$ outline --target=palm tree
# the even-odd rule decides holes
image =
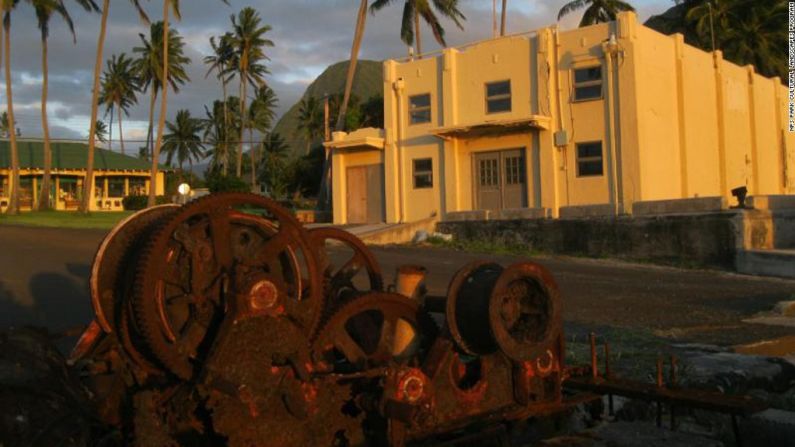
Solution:
[[[256,173],[257,169],[256,165],[258,158],[256,147],[254,143],[253,133],[255,129],[262,134],[268,133],[273,123],[275,116],[275,107],[277,106],[278,100],[274,91],[269,87],[264,85],[261,87],[257,88],[249,110],[247,122],[249,133],[250,148],[249,150],[251,165],[251,182],[252,188],[256,187]]]
[[[421,57],[422,51],[420,28],[420,17],[431,29],[435,39],[440,46],[447,47],[444,37],[445,31],[441,25],[437,16],[437,12],[442,16],[452,20],[458,28],[463,30],[462,22],[467,19],[458,8],[458,0],[405,0],[401,29],[401,38],[403,42],[410,46],[414,45],[416,35],[416,54]],[[375,0],[370,7],[371,12],[375,12],[393,3],[396,0]]]
[[[213,166],[216,170],[220,167],[223,176],[227,176],[230,163],[230,147],[227,143],[230,135],[239,135],[240,131],[239,106],[239,100],[235,95],[227,98],[226,102],[215,100],[211,109],[205,106],[206,118],[204,121],[204,133],[203,138],[212,148],[206,154],[211,157]],[[227,109],[230,113],[226,114]]]
[[[107,61],[106,70],[103,74],[102,83],[102,92],[100,98],[100,103],[106,105],[106,111],[111,112],[111,121],[114,108],[118,114],[118,122],[121,153],[125,154],[123,135],[122,114],[129,116],[129,108],[137,103],[137,92],[139,88],[139,82],[133,70],[133,60],[127,57],[125,53],[121,53],[119,56],[113,55],[111,59]]]
[[[178,111],[175,122],[166,124],[168,132],[164,137],[162,150],[167,154],[167,162],[170,166],[175,158],[179,166],[180,173],[180,177],[183,178],[183,165],[187,161],[190,167],[190,172],[192,172],[193,160],[200,161],[204,155],[204,148],[200,134],[203,126],[201,120],[191,117],[190,112],[184,109]]]
[[[10,127],[9,122],[8,115],[7,111],[3,111],[0,115],[0,138],[10,138]]]
[[[221,80],[222,90],[223,124],[220,126],[227,128],[229,124],[228,101],[228,96],[227,85],[234,77],[235,73],[235,69],[238,65],[234,44],[234,35],[228,32],[219,37],[217,43],[214,36],[210,38],[210,43],[214,53],[204,58],[204,62],[210,66],[205,76],[205,78],[215,71],[217,79]],[[225,146],[223,152],[228,154],[228,133],[224,132],[224,140],[219,143]],[[227,172],[227,164],[223,164],[223,171],[225,176]]]
[[[108,127],[106,123],[101,120],[97,120],[94,127],[95,132],[94,133],[94,137],[97,142],[104,143],[108,143]]]
[[[289,148],[283,138],[277,133],[270,132],[262,143],[263,151],[259,177],[271,197],[282,197],[287,191],[287,176],[285,162],[286,156]]]
[[[76,37],[73,22],[62,0],[27,0],[34,8],[41,34],[42,52],[42,81],[41,104],[41,116],[43,136],[43,175],[39,198],[36,205],[38,210],[50,209],[51,159],[51,152],[47,110],[48,82],[48,49],[49,23],[52,16],[56,13],[61,16],[66,23],[76,44]],[[98,6],[91,0],[78,0],[79,4],[88,11],[99,11]]]
[[[320,101],[311,95],[302,99],[299,104],[299,113],[297,130],[302,133],[306,143],[306,156],[310,151],[312,143],[322,136],[324,130],[323,117],[323,107]]]
[[[237,68],[240,84],[240,117],[246,119],[246,90],[248,82],[261,86],[264,82],[264,75],[269,72],[263,62],[269,59],[264,51],[265,47],[273,47],[274,43],[263,36],[272,28],[268,25],[263,25],[259,13],[251,7],[246,7],[240,11],[237,17],[232,14],[231,19],[234,31],[233,43],[237,56]],[[245,124],[240,129],[238,143],[236,173],[239,178],[242,174],[242,152]]]
[[[95,142],[95,124],[97,120],[98,110],[98,102],[100,91],[100,81],[104,42],[107,28],[107,20],[109,12],[110,0],[103,0],[102,15],[94,72],[94,79],[92,93],[91,127],[89,131],[89,136],[88,141],[89,147],[87,159],[86,174],[83,187],[83,197],[80,208],[81,212],[88,213],[90,208],[93,179],[93,166]],[[140,5],[139,0],[130,0],[136,9],[142,21],[145,23],[149,22],[148,18]]]
[[[507,9],[507,0],[502,0],[501,19],[501,36],[504,36],[506,32]]]
[[[586,8],[579,25],[581,27],[607,22],[615,20],[618,12],[625,11],[635,11],[634,7],[628,3],[621,0],[573,0],[563,6],[559,12],[558,16],[558,20],[571,13],[582,8]]]
[[[2,12],[3,24],[4,54],[5,76],[7,103],[8,127],[11,131],[9,133],[11,156],[11,167],[12,171],[10,200],[6,212],[8,214],[18,214],[19,210],[19,187],[20,183],[19,172],[19,163],[18,150],[16,142],[15,124],[13,108],[12,89],[12,82],[10,66],[10,27],[11,23],[10,18],[11,13],[20,0],[0,0],[0,12]]]
[[[346,81],[343,99],[337,118],[335,126],[335,130],[339,131],[343,128],[347,111],[348,104],[352,90],[353,83],[357,65],[361,44],[365,30],[368,5],[368,0],[361,0],[360,6],[358,11],[356,24],[347,73]]]

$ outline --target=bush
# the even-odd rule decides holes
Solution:
[[[224,192],[250,192],[250,186],[241,179],[234,176],[225,176],[218,174],[207,177],[206,181],[207,187],[211,193]]]
[[[123,198],[122,203],[125,210],[130,211],[137,211],[147,208],[148,196],[144,195],[131,195]],[[170,203],[170,201],[167,197],[163,196],[156,196],[156,204],[158,205]]]

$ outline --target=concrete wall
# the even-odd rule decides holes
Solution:
[[[706,266],[732,270],[740,236],[737,230],[737,213],[728,212],[702,215],[653,217],[618,217],[579,219],[537,219],[515,220],[445,222],[437,223],[437,231],[452,234],[455,241],[488,241],[496,245],[554,254],[595,257],[609,257],[637,261],[649,261],[664,264],[695,267]]]

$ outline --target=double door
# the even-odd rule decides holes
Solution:
[[[478,153],[474,155],[475,208],[485,210],[497,210],[527,207],[527,181],[524,148]]]

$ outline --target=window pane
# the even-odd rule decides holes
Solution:
[[[601,157],[602,153],[601,148],[601,143],[586,143],[582,144],[577,144],[577,152],[578,158],[591,157]]]
[[[506,184],[511,185],[520,184],[524,183],[524,179],[522,161],[522,157],[509,157],[505,159],[505,168]]]
[[[582,87],[577,87],[575,90],[575,100],[581,100],[594,99],[601,98],[602,94],[602,88],[601,84],[597,85]]]
[[[130,178],[129,183],[129,195],[143,195],[147,193],[145,189],[145,179],[141,178]]]
[[[479,164],[479,180],[480,186],[497,186],[499,181],[498,172],[498,161],[495,159],[489,159],[485,160],[481,160]]]
[[[110,178],[108,181],[108,197],[112,197],[116,198],[124,196],[124,178]]]
[[[598,161],[586,161],[578,163],[578,176],[601,176],[603,173],[602,165],[602,161],[600,160]]]
[[[598,81],[602,79],[602,72],[601,67],[593,67],[578,69],[574,70],[575,79],[575,83],[579,83],[593,81]]]
[[[410,114],[410,123],[413,124],[426,123],[431,121],[431,111],[428,107],[428,109],[411,111]]]
[[[414,168],[415,172],[424,171],[431,171],[432,169],[432,159],[418,159],[414,160]]]
[[[410,96],[410,108],[412,109],[426,107],[430,107],[430,94],[424,94],[420,95]]]
[[[500,82],[490,83],[486,85],[487,97],[497,96],[498,95],[511,95],[511,88],[510,81],[502,81]]]
[[[511,111],[511,98],[505,98],[503,99],[498,99],[488,100],[487,104],[488,106],[488,113],[504,112]]]
[[[4,196],[6,193],[8,189],[8,178],[5,176],[0,176],[0,196]]]

